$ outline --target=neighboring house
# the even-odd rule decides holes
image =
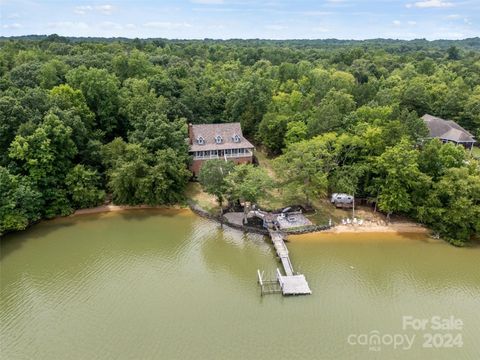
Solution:
[[[471,149],[475,143],[474,136],[455,122],[451,120],[446,120],[427,114],[425,114],[422,118],[429,130],[430,138],[436,138],[440,139],[443,143],[451,142],[465,146],[467,148]]]
[[[189,136],[189,153],[193,159],[190,169],[197,177],[204,161],[212,159],[220,159],[231,160],[237,164],[244,163],[252,163],[253,157],[254,146],[247,140],[243,136],[240,123],[224,123],[220,124],[203,124],[195,125],[189,124],[188,134]]]

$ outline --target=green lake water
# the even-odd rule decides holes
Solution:
[[[458,249],[439,241],[428,240],[421,235],[317,234],[292,238],[288,245],[292,262],[297,271],[304,273],[313,292],[311,296],[283,297],[277,294],[261,297],[256,280],[257,268],[273,275],[278,264],[273,248],[264,237],[244,234],[198,217],[187,211],[153,211],[136,210],[117,213],[86,215],[43,222],[26,231],[5,237],[1,242],[0,359],[325,359],[480,359],[480,248]],[[424,319],[453,317],[463,323],[460,330],[402,330],[402,316]],[[351,343],[376,330],[388,344],[388,335],[415,336],[415,340],[409,351],[383,343],[379,348]],[[440,348],[423,348],[425,333],[461,335],[462,345],[457,342],[454,348],[446,348],[443,339]]]

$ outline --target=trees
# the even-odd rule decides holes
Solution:
[[[257,137],[267,149],[271,154],[279,154],[284,146],[284,139],[288,124],[289,118],[285,115],[270,113],[265,114],[265,115],[260,123],[257,134]]]
[[[260,167],[257,167],[251,164],[242,164],[236,166],[227,176],[225,180],[227,187],[227,192],[230,199],[239,200],[254,203],[268,195],[268,191],[272,188],[273,184],[272,180],[264,169]]]
[[[228,174],[232,172],[235,165],[233,162],[219,159],[207,160],[204,164],[203,164],[199,174],[199,181],[205,191],[210,194],[215,196],[221,208],[229,189],[226,179]]]
[[[103,147],[103,159],[107,170],[108,186],[116,203],[132,205],[147,204],[151,205],[170,204],[180,201],[183,197],[183,192],[191,174],[186,168],[186,156],[177,153],[172,149],[160,150],[154,153],[150,153],[139,144],[128,144],[118,138]]]
[[[332,89],[327,94],[321,101],[313,117],[308,122],[308,130],[311,137],[325,132],[338,130],[343,127],[343,121],[345,116],[355,109],[355,103],[352,95],[349,94],[342,90],[340,91]]]
[[[433,189],[423,203],[418,209],[418,218],[422,221],[429,225],[443,237],[453,244],[459,246],[465,245],[473,235],[480,233],[480,175],[478,163],[468,167],[454,168],[448,169],[445,174],[438,182],[433,185]]]
[[[273,184],[272,180],[264,169],[250,164],[242,164],[235,167],[227,176],[225,180],[228,187],[227,191],[229,199],[233,200],[237,200],[253,204],[258,202],[259,200],[268,196],[268,191],[272,188]],[[244,208],[244,223],[247,223],[247,207],[245,203]]]
[[[6,164],[8,152],[8,148],[21,124],[27,121],[27,113],[18,100],[10,96],[1,96],[0,101],[0,164]]]
[[[238,83],[236,87],[227,98],[226,107],[226,112],[233,121],[240,121],[243,131],[247,136],[255,133],[259,123],[266,111],[271,98],[271,82],[266,78],[256,72],[244,80]]]
[[[99,129],[105,132],[107,138],[111,138],[118,125],[117,117],[118,111],[118,87],[119,85],[117,77],[104,69],[91,68],[87,69],[84,65],[69,71],[66,75],[67,83],[76,89],[81,90],[85,98],[90,109],[95,113],[96,119],[96,124]]]
[[[39,220],[41,216],[41,195],[38,191],[34,189],[28,178],[11,174],[6,168],[0,166],[0,194],[3,194],[0,198],[0,236],[8,231],[21,230],[26,228],[30,222]]]
[[[419,155],[419,167],[422,172],[432,177],[435,182],[448,171],[451,167],[462,167],[466,158],[466,154],[463,147],[454,145],[453,143],[442,144],[440,140],[436,139],[432,139],[425,144]]]
[[[95,205],[102,191],[112,191],[116,202],[160,204],[179,201],[189,175],[186,138],[187,123],[241,122],[244,134],[275,155],[283,154],[275,162],[283,189],[292,199],[309,202],[327,191],[347,191],[378,200],[385,212],[400,212],[418,218],[421,205],[429,209],[426,216],[439,207],[450,207],[444,198],[435,203],[432,192],[444,196],[437,184],[441,182],[464,184],[451,173],[468,167],[472,159],[459,147],[432,142],[424,143],[426,128],[419,116],[426,112],[453,119],[475,135],[480,136],[480,60],[477,40],[444,42],[405,42],[377,40],[358,43],[350,41],[228,41],[122,40],[68,41],[48,36],[41,39],[0,39],[0,166],[7,168],[12,189],[29,189],[38,195],[40,217],[68,214],[74,207]],[[456,222],[465,219],[454,216],[441,233],[455,238]],[[263,184],[249,169],[234,182],[255,185],[248,176]],[[23,206],[29,214],[27,203],[15,200],[16,206],[8,211],[14,214]],[[19,224],[35,220],[37,216],[15,216]],[[463,211],[471,218],[475,207],[464,206]],[[424,220],[433,225],[441,218],[432,215]]]
[[[134,129],[130,131],[128,137],[130,142],[142,144],[143,147],[152,152],[154,152],[158,150],[170,148],[184,154],[187,152],[187,144],[185,140],[187,137],[187,125],[185,119],[178,119],[171,121],[167,119],[166,115],[150,113],[140,120],[134,123]]]
[[[83,165],[79,164],[70,170],[66,177],[65,182],[68,194],[74,207],[79,208],[85,208],[99,205],[105,197],[105,191],[100,189],[99,190],[100,182],[100,176],[96,170],[89,169]]]
[[[287,146],[296,142],[298,142],[307,138],[308,129],[306,124],[302,121],[292,121],[287,124],[287,130],[285,134],[285,138],[284,141],[286,146]]]
[[[23,176],[27,176],[35,188],[41,193],[44,204],[43,215],[49,218],[58,215],[65,215],[70,213],[72,209],[66,196],[66,192],[62,185],[66,175],[72,165],[72,160],[77,152],[75,145],[71,139],[71,129],[63,124],[57,116],[52,113],[48,113],[45,117],[42,123],[31,135],[25,136],[17,135],[10,145],[9,156],[13,161],[13,166]]]
[[[426,194],[421,191],[428,185],[429,179],[418,168],[418,152],[412,148],[411,144],[404,138],[400,143],[393,147],[388,148],[378,159],[377,163],[377,167],[379,175],[377,179],[379,188],[378,207],[383,211],[387,212],[387,218],[394,212],[401,212],[406,213],[412,209],[416,196],[422,197]]]
[[[328,176],[330,172],[335,166],[334,153],[331,146],[336,138],[335,134],[331,133],[308,140],[301,141],[290,145],[283,154],[274,160],[274,166],[279,178],[279,185],[282,190],[286,192],[289,197],[293,199],[303,198],[306,203],[310,204],[313,198],[326,194],[328,187]]]

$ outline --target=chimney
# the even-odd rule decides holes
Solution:
[[[192,144],[193,142],[193,131],[192,127],[193,127],[192,123],[189,123],[188,126],[188,131],[189,143]]]

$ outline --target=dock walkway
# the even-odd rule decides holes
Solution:
[[[277,230],[269,229],[269,234],[277,254],[284,268],[285,275],[282,275],[279,269],[276,270],[276,279],[283,295],[292,295],[311,294],[311,291],[304,275],[300,274],[295,274],[292,263],[290,261],[288,249],[284,241],[284,234]],[[258,270],[259,283],[262,288],[262,295],[269,292],[264,291],[264,285],[267,281],[263,279],[261,274]]]

